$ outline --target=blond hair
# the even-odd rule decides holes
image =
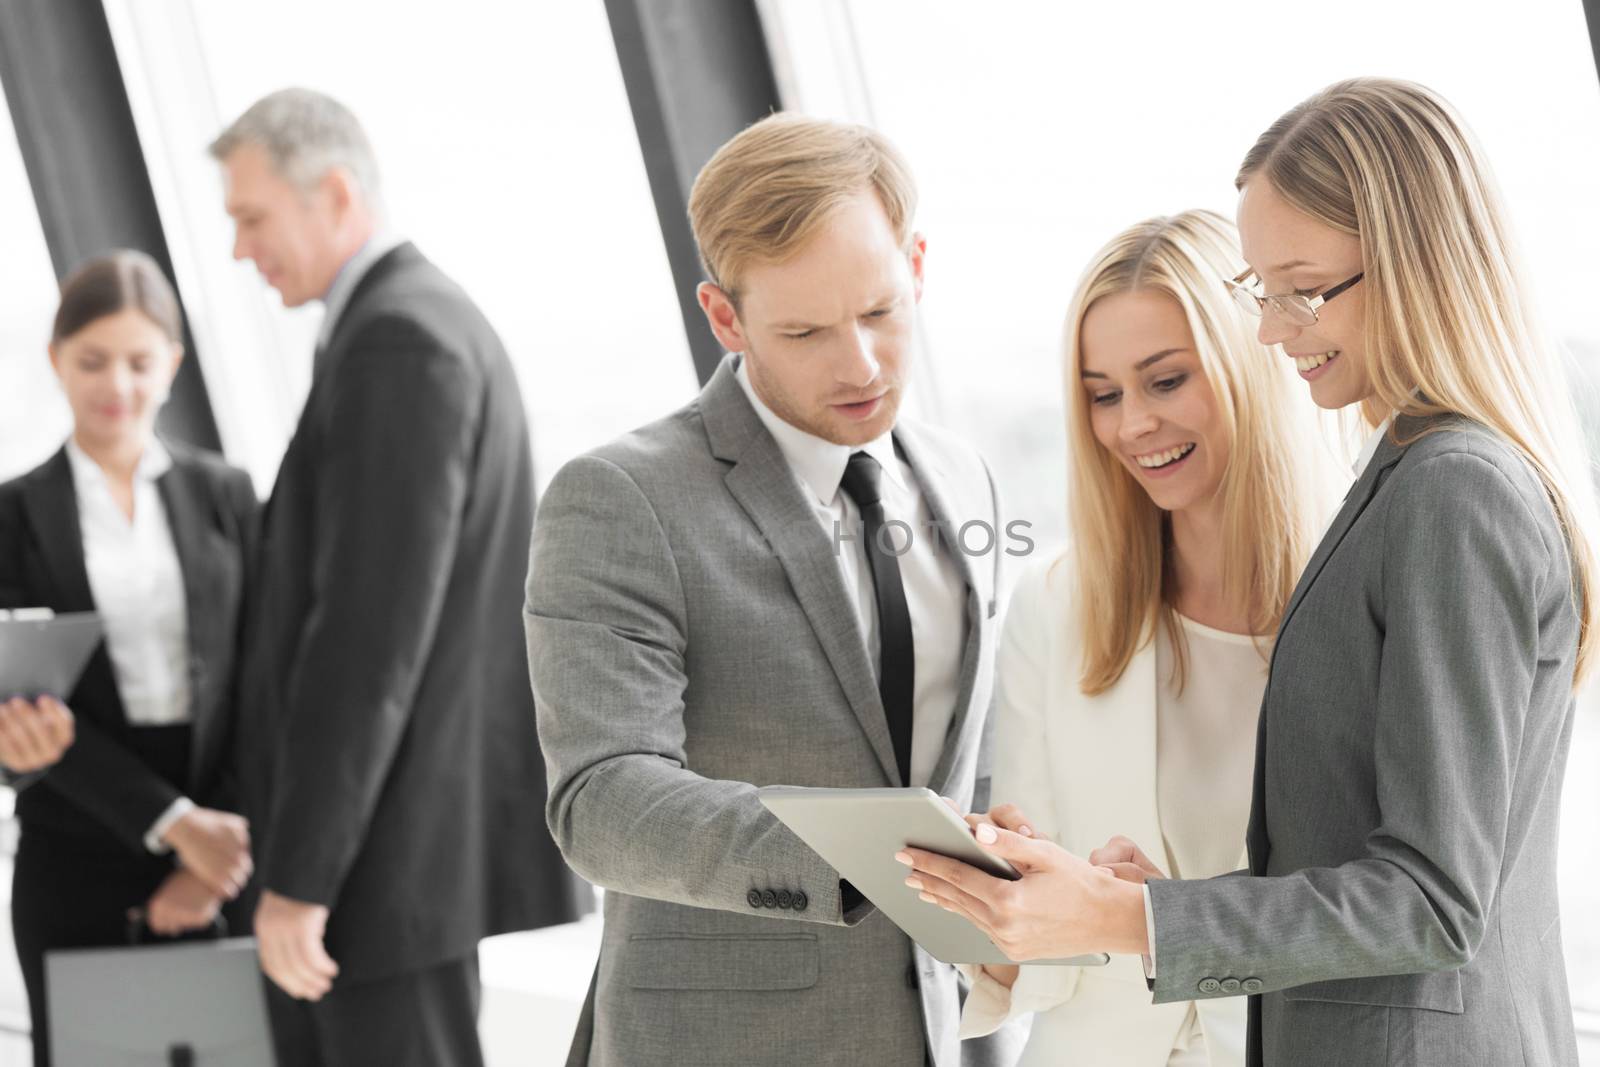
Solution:
[[[1090,696],[1109,689],[1163,623],[1176,651],[1177,684],[1182,686],[1186,647],[1174,603],[1167,518],[1132,475],[1094,436],[1089,395],[1082,385],[1082,325],[1090,309],[1105,296],[1135,291],[1164,293],[1182,307],[1230,452],[1218,492],[1222,506],[1224,556],[1220,576],[1226,598],[1246,609],[1252,634],[1273,634],[1313,546],[1331,485],[1333,454],[1317,432],[1317,421],[1290,375],[1288,360],[1273,357],[1257,339],[1253,325],[1230,298],[1222,281],[1234,273],[1240,254],[1233,225],[1215,212],[1197,210],[1144,221],[1118,234],[1095,255],[1079,282],[1066,323],[1065,377],[1069,466],[1069,511],[1083,654],[1080,688]]]
[[[1336,83],[1293,108],[1263,133],[1242,163],[1236,182],[1240,188],[1259,173],[1295,208],[1338,231],[1359,237],[1364,264],[1366,369],[1375,391],[1362,407],[1368,423],[1375,426],[1391,411],[1423,418],[1450,412],[1495,432],[1527,461],[1544,484],[1571,551],[1574,597],[1581,622],[1575,686],[1594,663],[1595,557],[1589,538],[1596,529],[1593,482],[1560,361],[1540,330],[1522,289],[1512,236],[1490,168],[1466,126],[1446,101],[1422,86],[1398,80],[1363,78]]]
[[[753,262],[781,262],[800,249],[840,206],[869,190],[877,195],[900,246],[909,249],[917,197],[916,187],[905,159],[883,135],[867,127],[778,112],[753,124],[724,144],[698,173],[688,201],[689,216],[705,273],[710,281],[736,300],[744,271]]]

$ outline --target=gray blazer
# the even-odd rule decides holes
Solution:
[[[1250,1063],[1275,1065],[1577,1065],[1577,1054],[1561,945],[1556,886],[1558,804],[1573,719],[1573,679],[1578,631],[1569,553],[1550,503],[1534,471],[1503,442],[1470,422],[1440,420],[1432,433],[1403,448],[1387,436],[1354,486],[1298,584],[1281,625],[1259,723],[1247,877],[1152,883],[1157,1002],[1251,993]],[[1403,441],[1425,424],[1401,418],[1394,429]]]
[[[549,769],[548,825],[573,868],[606,890],[603,947],[570,1062],[603,1065],[871,1064],[880,1067],[959,1063],[957,974],[923,952],[869,904],[845,910],[838,875],[758,803],[755,787],[775,783],[849,788],[901,784],[872,666],[828,536],[775,442],[745,398],[729,356],[694,403],[569,463],[555,476],[537,510],[527,590],[526,631],[541,743]],[[966,806],[973,798],[981,735],[991,698],[997,558],[956,554],[967,582],[969,633],[955,714],[931,786]],[[976,452],[940,433],[902,423],[894,432],[938,521],[980,519],[1002,529],[989,472]]]

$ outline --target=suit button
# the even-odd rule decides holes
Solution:
[[[1235,978],[1230,977],[1222,980],[1220,984],[1220,991],[1226,994],[1237,994],[1240,990],[1241,984],[1239,980]]]
[[[905,972],[905,979],[907,987],[914,990],[918,988],[918,975],[916,963],[914,961],[907,965]]]
[[[1199,982],[1198,987],[1199,992],[1209,995],[1219,993],[1222,984],[1215,977],[1206,977]]]
[[[753,888],[747,892],[747,902],[751,908],[761,908],[763,904],[762,894],[760,890]]]
[[[791,908],[792,902],[792,893],[785,889],[777,891],[777,905],[779,909],[787,910]]]
[[[761,900],[762,906],[769,909],[776,908],[778,900],[777,895],[772,889],[767,889],[761,893]]]
[[[1263,987],[1263,984],[1260,979],[1252,977],[1245,979],[1241,984],[1242,991],[1248,994],[1259,994]]]
[[[804,912],[808,905],[808,898],[802,891],[796,890],[792,895],[792,909],[798,912]]]

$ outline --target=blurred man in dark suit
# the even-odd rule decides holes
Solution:
[[[478,941],[487,935],[574,920],[588,897],[562,862],[541,819],[546,783],[518,629],[519,587],[533,514],[533,473],[520,391],[504,348],[486,319],[462,290],[384,223],[376,163],[362,128],[347,108],[319,93],[291,88],[259,100],[213,142],[236,232],[235,258],[251,260],[289,307],[320,299],[326,308],[308,397],[263,520],[262,602],[251,631],[241,738],[245,796],[256,831],[261,899],[254,919],[263,968],[278,988],[271,1000],[280,1061],[302,1067],[325,1065],[477,1065]]]

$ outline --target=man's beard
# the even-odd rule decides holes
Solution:
[[[826,405],[819,411],[807,411],[785,390],[780,382],[755,372],[757,361],[748,350],[744,358],[749,361],[746,369],[752,385],[768,408],[786,422],[811,435],[838,445],[853,446],[875,439],[894,425],[901,394],[897,385],[891,385],[882,396],[883,408],[867,423],[852,423]],[[884,430],[857,441],[850,430],[882,423]],[[886,413],[888,422],[883,422]]]

